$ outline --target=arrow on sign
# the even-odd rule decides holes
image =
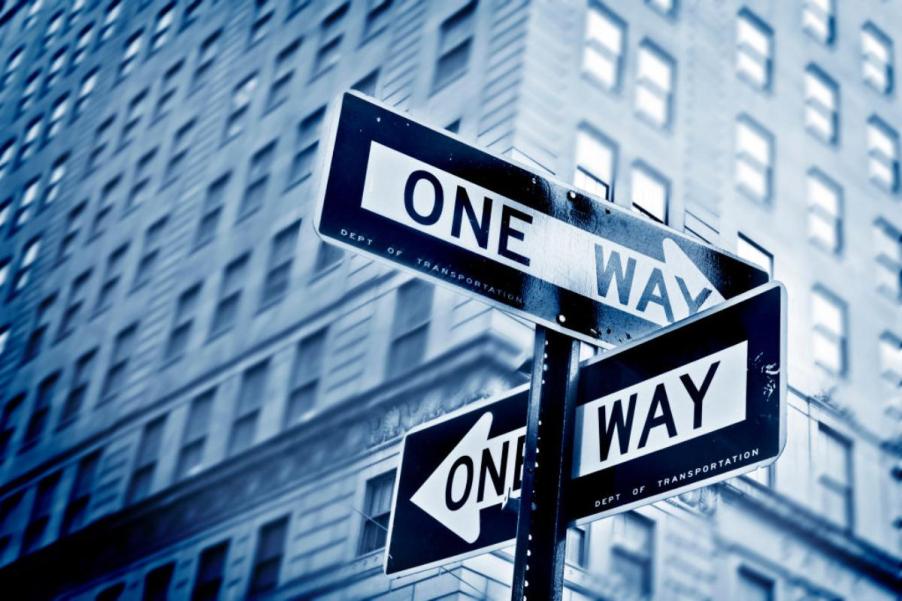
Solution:
[[[486,411],[427,479],[411,498],[412,502],[436,520],[468,543],[474,543],[480,536],[480,511],[484,508],[501,504],[509,498],[519,497],[520,491],[525,427],[488,438],[494,415]]]
[[[597,293],[604,304],[613,306],[663,327],[725,301],[724,297],[677,244],[668,237],[662,241],[664,261],[660,261],[609,241],[595,243],[595,253]]]

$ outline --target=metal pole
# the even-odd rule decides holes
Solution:
[[[571,468],[574,413],[579,355],[579,341],[540,326],[536,330],[532,382],[530,390],[521,493],[517,527],[516,550],[511,601],[558,601],[562,598],[567,524],[564,503],[564,486]]]

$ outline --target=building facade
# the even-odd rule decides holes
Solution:
[[[319,241],[311,225],[332,100],[352,87],[471,142],[594,193],[610,185],[614,202],[756,262],[786,284],[789,296],[789,407],[787,448],[775,466],[569,532],[566,594],[573,599],[837,601],[896,599],[902,586],[902,188],[900,174],[902,6],[887,0],[343,0],[35,0],[0,4],[0,591],[14,599],[503,599],[509,597],[511,554],[506,550],[394,580],[381,574],[385,531],[401,436],[414,425],[525,381],[533,334],[528,323]]]

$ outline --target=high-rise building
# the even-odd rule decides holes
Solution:
[[[900,172],[902,6],[890,0],[185,0],[11,0],[0,4],[0,589],[10,599],[507,599],[512,552],[504,550],[394,580],[382,575],[382,553],[401,436],[414,425],[524,381],[533,332],[523,321],[320,241],[310,225],[333,99],[352,87],[473,143],[591,192],[610,186],[616,203],[756,262],[786,284],[789,296],[788,444],[776,466],[569,531],[566,579],[571,599],[892,600],[902,588],[902,188]]]

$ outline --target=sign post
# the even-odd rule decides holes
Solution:
[[[546,178],[352,92],[342,97],[315,222],[316,231],[329,242],[378,259],[537,323],[531,385],[489,403],[479,403],[411,431],[405,436],[386,545],[386,574],[401,574],[517,542],[512,599],[561,599],[567,526],[641,505],[758,467],[777,458],[785,441],[784,294],[780,285],[764,286],[769,275],[749,263],[608,202]],[[614,350],[580,368],[579,340]]]
[[[517,525],[516,549],[511,600],[530,599],[560,601],[562,593],[567,524],[565,494],[571,468],[574,413],[579,370],[579,340],[540,326],[536,329],[533,365],[527,414],[525,454]]]

